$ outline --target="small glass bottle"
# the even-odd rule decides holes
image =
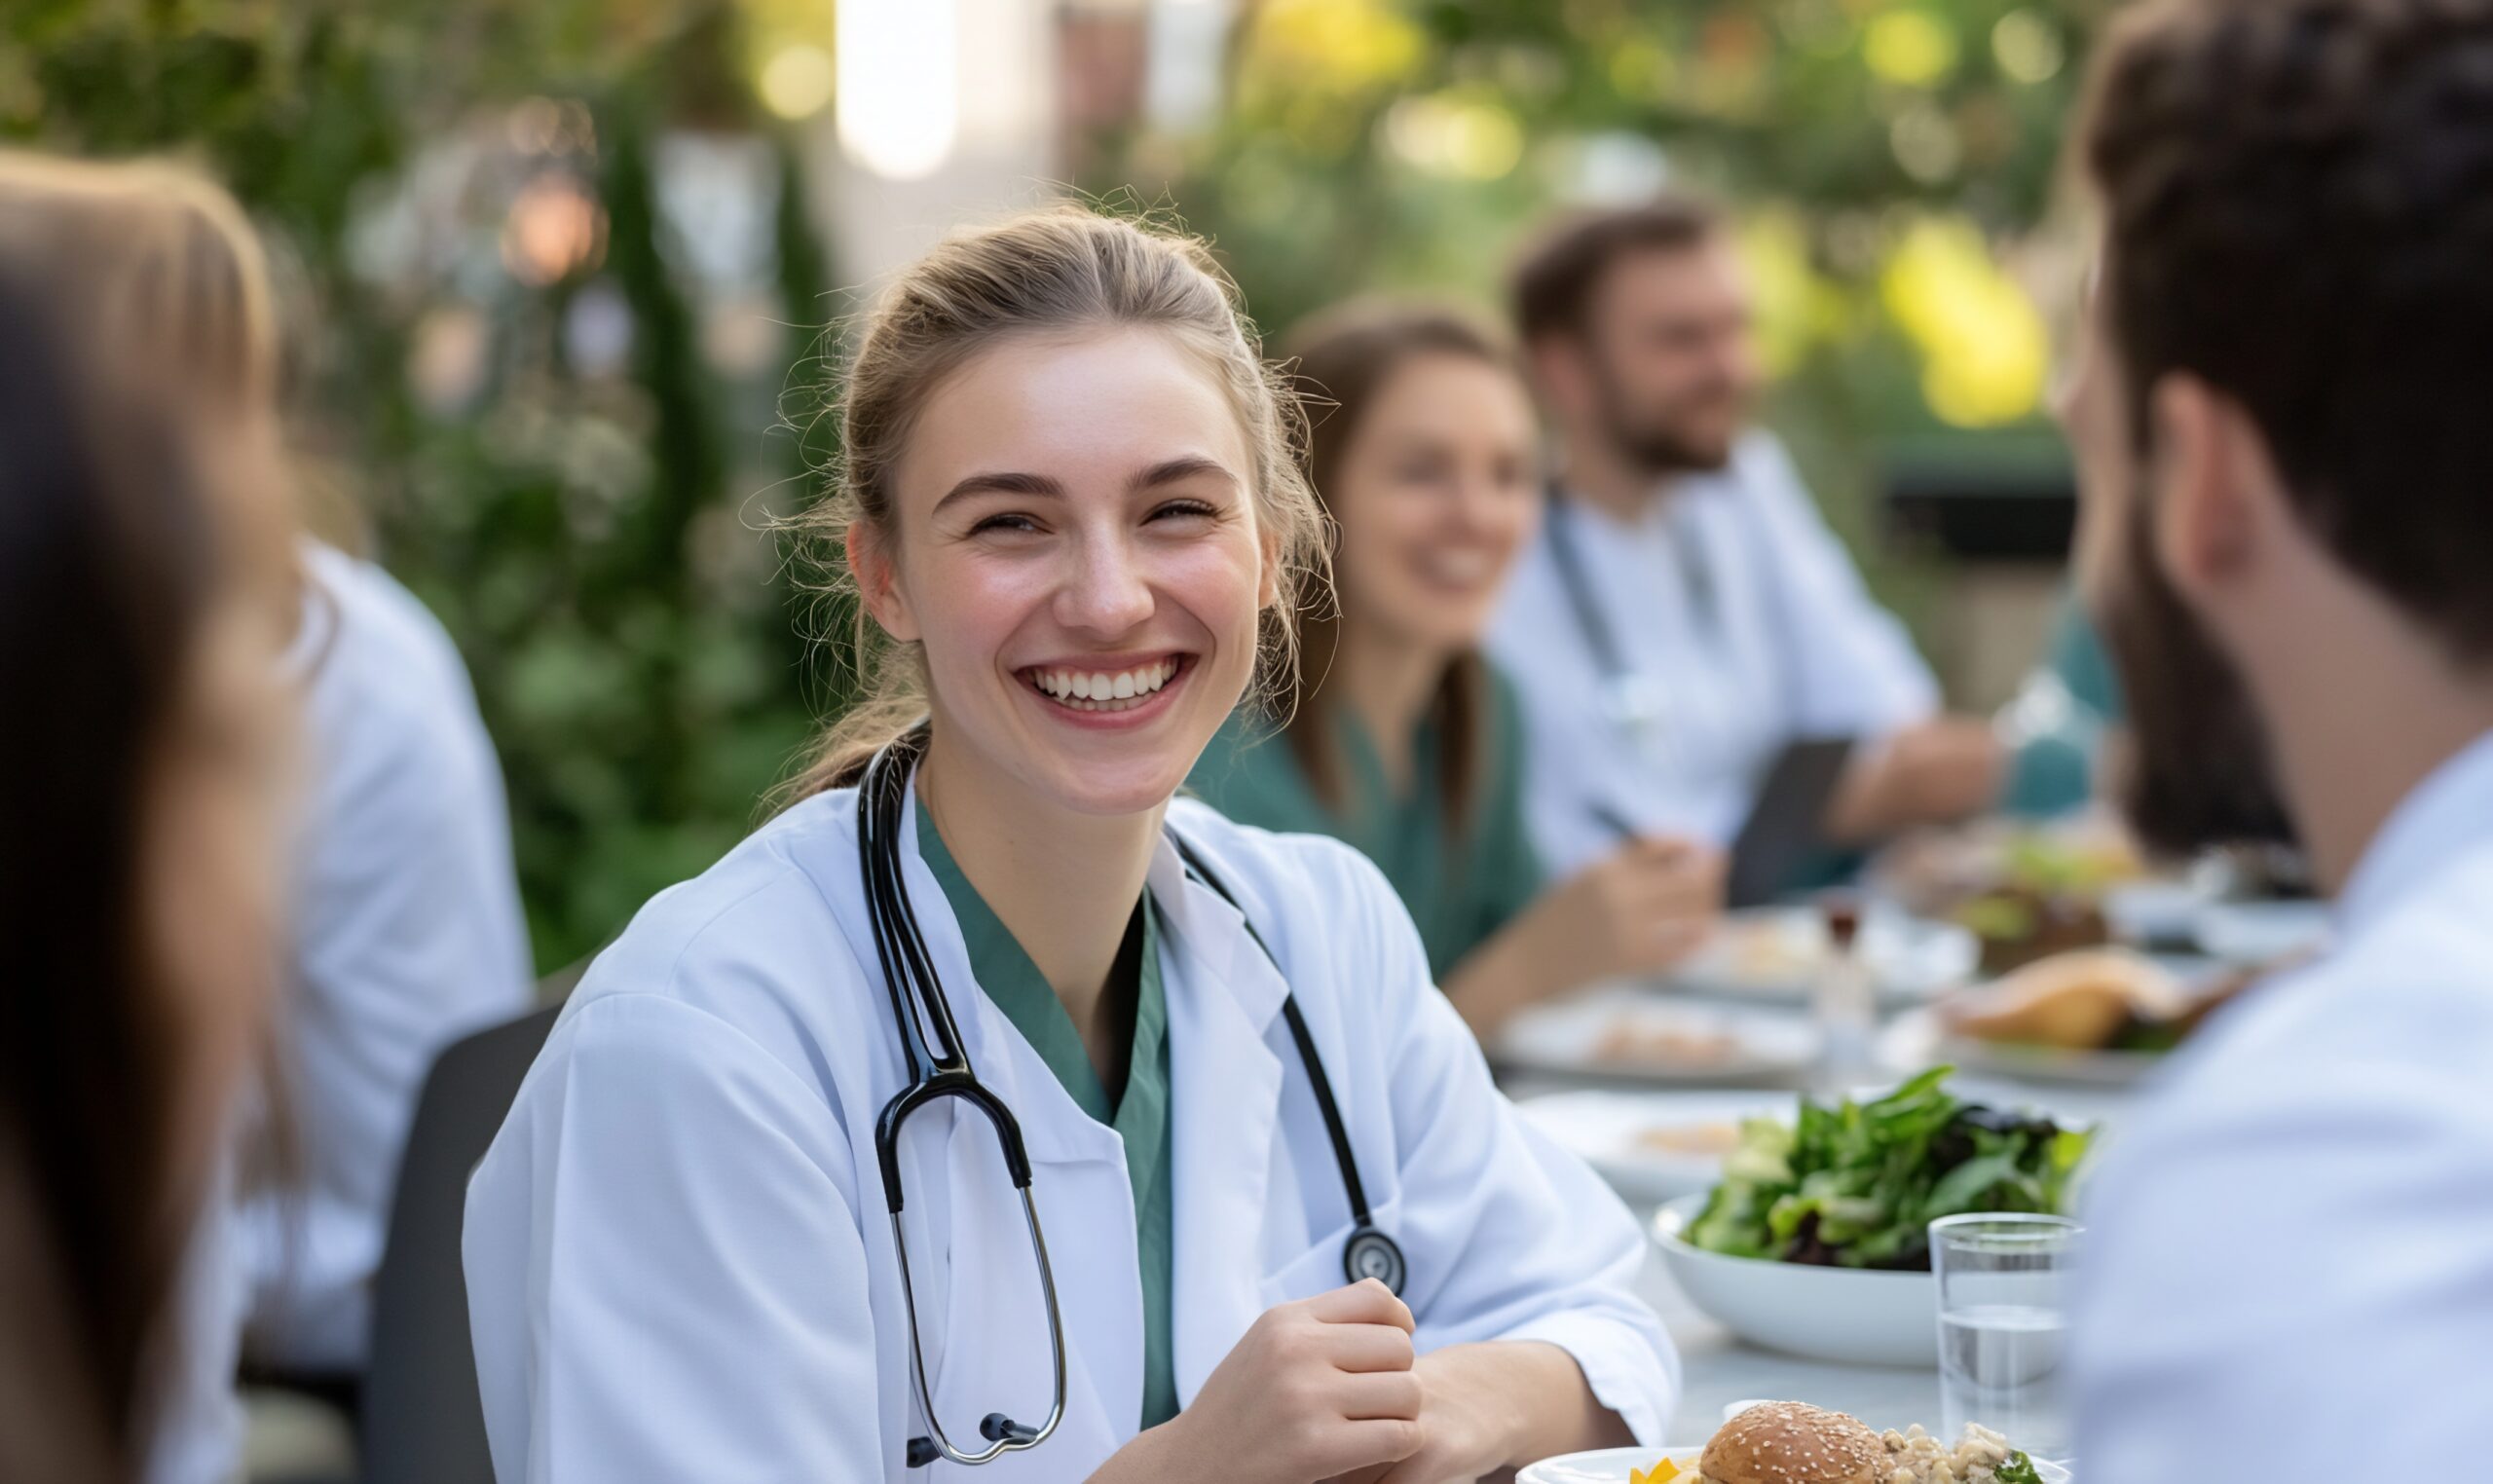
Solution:
[[[1870,972],[1858,949],[1862,911],[1858,898],[1849,893],[1826,893],[1818,901],[1829,946],[1813,984],[1812,1012],[1821,1035],[1819,1083],[1829,1093],[1844,1093],[1874,1078],[1873,1046],[1875,1031],[1875,996]]]

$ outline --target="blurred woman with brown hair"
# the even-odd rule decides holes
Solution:
[[[270,1085],[290,1115],[285,1168],[262,1173],[249,1158],[233,1221],[194,1256],[258,1369],[325,1391],[349,1392],[363,1366],[371,1279],[377,1268],[391,1191],[421,1080],[439,1049],[462,1033],[525,1010],[533,985],[500,769],[459,652],[429,612],[378,566],[298,534],[293,482],[280,467],[279,336],[271,274],[260,241],[232,196],[202,174],[166,162],[93,163],[0,151],[0,208],[10,236],[85,342],[143,349],[156,375],[257,441],[266,470],[247,487],[218,491],[284,529],[268,602],[286,644],[275,666],[302,708],[304,776],[289,856],[283,1034],[276,1038]],[[228,1461],[203,1420],[195,1462],[167,1465],[159,1484],[215,1477]],[[271,1141],[246,1120],[243,1133],[254,1156]]]
[[[56,220],[0,209],[0,686],[11,719],[0,730],[0,933],[12,960],[0,993],[0,1478],[80,1483],[134,1480],[150,1467],[187,1339],[172,1315],[231,1105],[258,1037],[277,946],[276,775],[285,753],[285,709],[271,677],[285,599],[282,529],[263,492],[275,487],[266,429],[162,369],[168,352],[227,328],[164,313],[191,266],[170,214],[131,213],[113,247],[155,266],[97,298],[65,290]]]
[[[1315,318],[1291,339],[1300,385],[1316,407],[1306,472],[1337,527],[1336,589],[1300,614],[1304,641],[1281,725],[1243,712],[1226,726],[1189,778],[1195,792],[1243,824],[1341,837],[1379,864],[1418,924],[1439,985],[1477,1032],[1531,1003],[1602,977],[1661,969],[1691,949],[1710,925],[1721,898],[1719,859],[1681,841],[1636,840],[1547,891],[1522,815],[1522,728],[1513,692],[1477,648],[1507,575],[1539,520],[1538,438],[1532,402],[1507,349],[1462,315],[1428,306],[1355,303]]]

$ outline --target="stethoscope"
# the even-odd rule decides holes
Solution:
[[[1656,676],[1632,664],[1597,594],[1576,525],[1582,517],[1555,478],[1546,484],[1544,526],[1561,594],[1596,672],[1598,705],[1606,723],[1643,757],[1658,761],[1666,751],[1665,724],[1670,709],[1668,688]],[[1721,619],[1712,571],[1693,541],[1680,538],[1672,541],[1691,605],[1709,642],[1720,643]]]
[[[889,993],[911,1081],[876,1118],[875,1142],[907,1307],[914,1391],[930,1434],[909,1440],[908,1466],[919,1468],[943,1458],[967,1466],[1045,1442],[1063,1418],[1067,1371],[1061,1313],[1043,1233],[1030,1191],[1031,1171],[1018,1120],[977,1078],[911,906],[903,872],[900,837],[911,778],[925,750],[929,730],[923,723],[874,754],[859,782],[857,814],[861,872],[877,960]],[[954,1447],[936,1415],[926,1371],[901,1212],[905,1205],[898,1143],[909,1115],[943,1098],[959,1098],[985,1116],[999,1139],[1008,1174],[1021,1199],[1047,1313],[1053,1362],[1053,1395],[1048,1417],[1036,1428],[992,1412],[979,1426],[989,1446],[973,1454]],[[1291,993],[1281,1005],[1325,1127],[1354,1218],[1342,1260],[1346,1281],[1375,1279],[1399,1295],[1408,1270],[1398,1244],[1374,1224],[1346,1128],[1310,1030]],[[1188,872],[1236,909],[1238,900],[1172,830],[1172,837]],[[1270,949],[1248,922],[1247,931],[1270,959]]]

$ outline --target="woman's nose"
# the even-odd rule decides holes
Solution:
[[[1057,598],[1058,617],[1063,624],[1110,636],[1130,631],[1149,618],[1154,611],[1154,599],[1138,555],[1131,543],[1120,538],[1083,541]]]

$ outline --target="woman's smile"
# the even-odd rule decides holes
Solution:
[[[1038,705],[1056,721],[1092,729],[1135,727],[1149,723],[1172,708],[1178,692],[1194,670],[1194,655],[1185,651],[1171,651],[1139,658],[1129,655],[1080,656],[1024,667],[1018,672],[1023,687],[1038,697]]]

